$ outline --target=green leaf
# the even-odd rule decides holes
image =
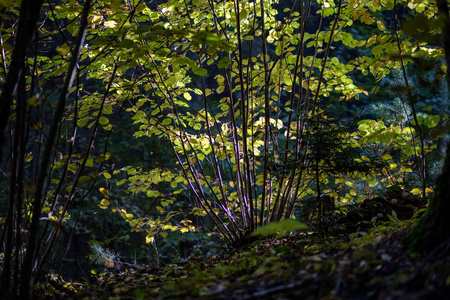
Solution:
[[[64,55],[68,54],[70,50],[70,46],[66,43],[62,44],[64,45],[58,46],[57,45],[56,49],[60,55],[64,56]]]
[[[75,174],[77,170],[77,166],[76,165],[72,163],[73,164],[69,164],[68,166],[68,170]]]
[[[110,201],[106,199],[102,199],[100,203],[101,206],[108,206],[110,203]]]
[[[107,117],[103,116],[101,116],[99,120],[99,123],[103,126],[105,126],[109,124],[109,119]]]
[[[429,115],[424,121],[424,124],[429,128],[433,128],[437,126],[440,120],[440,116],[438,115],[432,115],[434,116]]]
[[[109,160],[110,156],[111,158],[111,153],[107,152],[104,154],[102,154],[98,156],[95,160],[95,162],[100,163],[98,162],[103,162]]]
[[[87,123],[89,121],[89,117],[84,117],[86,118],[82,118],[77,121],[77,125],[80,127],[84,127]]]
[[[231,64],[232,60],[228,57],[224,57],[220,59],[217,64],[217,67],[221,69],[225,69],[226,68]]]
[[[94,162],[94,159],[92,157],[88,157],[85,164],[86,167],[92,167]]]
[[[199,76],[206,76],[208,72],[207,71],[206,69],[199,67],[196,66],[192,68],[193,73]]]
[[[122,5],[123,5],[122,2],[122,0],[112,0],[110,5],[111,7],[112,8],[116,10]]]
[[[173,119],[167,118],[162,121],[162,125],[166,126],[171,124],[172,120]]]
[[[126,49],[133,48],[135,46],[135,42],[129,39],[125,39],[123,40],[119,43],[119,47],[124,48],[128,48]]]
[[[384,160],[385,161],[393,159],[392,158],[392,156],[390,154],[386,154],[381,157],[383,161]]]
[[[250,235],[253,236],[261,236],[265,237],[270,235],[277,234],[277,237],[281,237],[286,235],[295,230],[303,230],[308,228],[307,225],[301,222],[294,220],[282,220],[282,221],[270,224],[259,228],[254,232]]]

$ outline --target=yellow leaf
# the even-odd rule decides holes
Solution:
[[[355,196],[357,195],[357,193],[356,189],[350,189],[350,195]]]
[[[62,44],[64,45],[58,46],[56,48],[57,52],[61,55],[63,56],[67,54],[70,50],[70,46],[66,43]]]
[[[387,160],[391,160],[392,158],[393,157],[389,154],[386,154],[382,156],[382,160],[387,161]]]
[[[24,160],[28,163],[29,162],[33,159],[33,155],[31,151],[30,153],[27,154]]]
[[[307,80],[303,80],[302,82],[302,86],[304,89],[308,89],[309,88],[309,84]]]
[[[370,37],[367,42],[366,47],[369,47],[374,44],[377,40],[377,35],[374,35]]]
[[[96,15],[97,16],[93,16],[92,19],[92,23],[96,24],[100,24],[98,23],[102,20],[102,16]]]
[[[104,22],[104,26],[108,28],[115,28],[117,26],[117,22],[112,20],[110,21],[108,21]]]
[[[421,191],[417,188],[415,188],[412,190],[411,191],[412,194],[418,196],[416,195],[421,195]]]
[[[108,197],[109,197],[109,191],[102,187],[98,189],[100,190],[99,191],[104,195]]]
[[[187,92],[186,91],[183,95],[184,98],[189,101],[190,100],[192,99],[191,95]]]
[[[385,30],[385,26],[383,22],[381,21],[377,21],[377,26],[379,30],[383,31]]]

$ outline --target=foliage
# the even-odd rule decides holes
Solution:
[[[90,247],[92,252],[92,253],[89,257],[90,263],[98,265],[103,266],[107,268],[113,268],[115,264],[115,260],[116,258],[114,254],[108,249],[103,248],[100,244],[96,243],[91,243]]]
[[[448,251],[443,246],[431,256],[410,258],[403,253],[400,240],[409,226],[417,220],[399,222],[388,222],[363,232],[354,233],[347,236],[320,238],[310,233],[298,233],[281,238],[269,237],[254,242],[242,248],[224,252],[219,256],[202,259],[194,258],[182,264],[171,264],[161,268],[145,268],[120,272],[109,272],[91,276],[90,281],[81,283],[75,282],[65,288],[68,284],[55,279],[54,285],[60,293],[68,297],[72,295],[81,296],[99,297],[107,295],[123,298],[221,298],[242,298],[249,297],[268,298],[281,297],[285,298],[332,297],[351,298],[364,296],[377,298],[402,294],[406,296],[420,294],[425,297],[445,298],[448,284]],[[41,290],[51,295],[53,290]],[[77,290],[75,294],[70,288]]]
[[[241,1],[237,4],[204,2],[182,3],[175,1],[161,5],[161,14],[154,17],[172,36],[166,35],[156,53],[144,55],[137,63],[143,73],[140,79],[146,93],[139,90],[132,92],[136,101],[129,109],[139,127],[135,137],[157,136],[170,142],[179,167],[176,171],[157,169],[130,177],[130,192],[146,191],[147,196],[164,196],[150,187],[161,181],[170,182],[176,194],[188,189],[201,211],[193,210],[197,214],[206,214],[221,234],[231,242],[237,242],[261,225],[291,217],[302,199],[315,194],[320,199],[321,192],[332,195],[340,203],[359,201],[373,194],[374,188],[380,183],[385,187],[405,185],[410,179],[414,164],[419,167],[417,173],[423,187],[412,187],[416,193],[428,193],[424,172],[425,155],[435,147],[424,143],[421,126],[432,129],[442,120],[438,115],[410,115],[386,123],[382,120],[359,120],[358,131],[343,137],[363,157],[354,159],[360,163],[380,160],[387,166],[363,171],[341,169],[336,179],[337,189],[320,189],[320,184],[329,186],[328,172],[307,172],[315,166],[325,169],[323,156],[318,161],[308,159],[316,149],[322,149],[325,143],[315,139],[317,130],[311,120],[327,118],[322,109],[325,98],[348,100],[368,93],[364,88],[355,86],[350,75],[357,71],[364,75],[373,74],[377,82],[399,69],[413,59],[438,59],[442,54],[441,49],[426,44],[421,48],[413,46],[414,41],[407,37],[399,40],[397,32],[391,33],[382,20],[378,20],[369,13],[393,8],[393,1],[376,2],[370,7],[354,2],[347,3],[319,2],[319,6],[310,3],[285,9],[283,15],[271,6],[276,3]],[[348,48],[371,48],[371,56],[360,56],[344,63],[332,52],[333,42]],[[378,32],[366,40],[355,38],[351,33],[355,21],[365,24],[376,24]],[[181,229],[135,218],[133,222],[150,225],[148,242],[157,231]],[[172,218],[174,197],[163,197],[158,210]],[[408,7],[432,19],[436,12],[433,8],[425,9],[420,5]],[[320,25],[314,31],[309,31],[310,21]],[[368,191],[357,195],[357,190]]]
[[[14,295],[22,287],[22,296],[28,299],[31,280],[48,267],[51,257],[65,258],[76,235],[82,231],[106,247],[115,243],[132,243],[112,232],[107,235],[104,228],[116,229],[126,222],[133,232],[144,232],[156,255],[170,233],[214,232],[230,243],[239,244],[247,241],[251,233],[287,224],[302,228],[296,221],[281,221],[302,217],[302,212],[313,200],[318,208],[327,200],[334,209],[375,196],[387,188],[402,188],[424,197],[433,190],[427,174],[428,166],[438,161],[436,141],[448,131],[447,118],[437,107],[436,99],[413,99],[417,95],[425,98],[423,91],[413,92],[409,73],[428,72],[422,81],[439,82],[446,68],[442,61],[443,49],[435,43],[440,32],[436,2],[398,1],[411,17],[399,28],[396,0],[296,1],[289,7],[277,1],[187,1],[171,0],[159,4],[149,1],[86,1],[64,0],[57,3],[50,1],[32,13],[37,24],[23,23],[31,9],[26,2],[4,1],[0,3],[2,25],[0,29],[1,84],[0,131],[8,127],[7,137],[1,141],[2,159],[1,206],[6,213],[1,215],[3,266],[2,284]],[[369,102],[381,94],[393,97],[377,104]],[[92,253],[107,253],[96,244]],[[371,114],[361,115],[368,106]],[[341,116],[338,107],[347,111]],[[388,84],[390,93],[382,90]]]
[[[293,220],[284,220],[279,222],[270,224],[259,228],[254,232],[253,231],[252,235],[257,236],[261,236],[265,237],[270,236],[275,234],[279,238],[289,234],[290,232],[302,229],[307,229],[307,226],[303,223]]]

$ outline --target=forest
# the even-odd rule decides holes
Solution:
[[[449,4],[446,0],[111,0],[0,0],[0,299],[447,299],[450,292],[450,196],[449,99],[450,31]]]

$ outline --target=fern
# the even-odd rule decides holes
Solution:
[[[90,247],[92,253],[88,257],[91,263],[94,264],[98,265],[102,265],[108,268],[112,268],[116,265],[114,263],[116,258],[115,254],[111,252],[111,251],[107,249],[102,247],[100,244],[96,243],[92,243],[91,242]]]

